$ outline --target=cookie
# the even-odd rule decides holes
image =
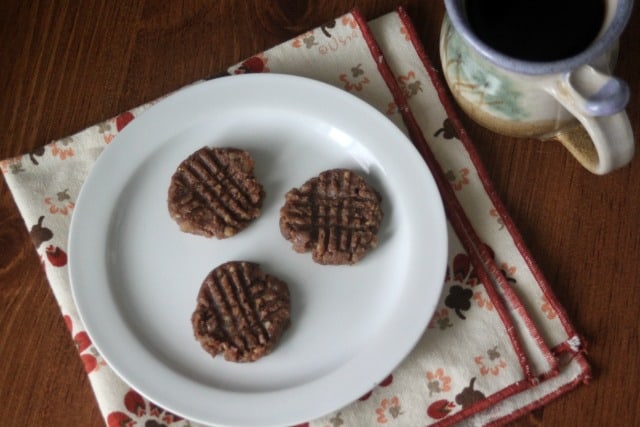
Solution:
[[[317,263],[335,265],[356,263],[378,244],[377,234],[383,217],[380,194],[355,172],[348,169],[332,169],[323,172],[304,183],[301,187],[292,189],[285,195],[285,203],[280,210],[280,230],[283,237],[291,242],[294,250],[301,253],[311,251],[313,260]]]
[[[195,338],[207,352],[214,356],[222,354],[225,360],[236,362],[250,362],[255,361],[271,352],[290,322],[290,297],[288,285],[277,277],[264,273],[257,263],[242,261],[230,261],[219,266],[210,272],[202,283],[197,299],[197,305],[191,319]]]
[[[262,204],[265,194],[263,187],[254,176],[254,161],[248,152],[235,148],[217,148],[203,147],[182,161],[171,178],[168,194],[168,207],[170,215],[178,224],[183,232],[221,239],[231,237],[246,227],[254,220],[260,216]]]

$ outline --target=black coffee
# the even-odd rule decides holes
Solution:
[[[604,20],[605,8],[604,0],[533,0],[529,1],[507,0],[466,0],[466,13],[471,27],[481,40],[495,49],[509,56],[520,59],[539,62],[557,60],[573,56],[588,47],[600,30]]]

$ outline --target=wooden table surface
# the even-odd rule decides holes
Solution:
[[[444,8],[441,0],[403,1],[198,1],[38,1],[2,0],[0,10],[0,160],[22,154],[196,80],[220,72],[229,65],[327,21],[357,5],[367,18],[373,18],[403,5],[415,23],[429,55],[438,65],[437,40]],[[640,296],[640,155],[630,165],[605,176],[595,176],[584,170],[558,143],[515,140],[482,129],[463,118],[498,191],[533,254],[574,324],[589,341],[588,357],[594,367],[594,380],[518,421],[514,425],[640,426],[640,341],[638,335]],[[101,426],[103,422],[81,362],[44,275],[25,226],[4,180],[0,180],[0,426]],[[640,128],[640,14],[637,6],[622,40],[617,73],[631,85],[632,97],[627,109],[638,141]]]

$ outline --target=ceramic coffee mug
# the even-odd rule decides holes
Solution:
[[[504,14],[510,3],[520,9],[525,2],[490,0],[444,0],[447,13],[443,21],[440,40],[440,53],[444,75],[454,97],[464,111],[479,124],[498,133],[518,137],[559,140],[584,167],[596,174],[605,174],[630,162],[634,153],[634,138],[625,108],[629,98],[629,89],[626,83],[610,75],[618,54],[618,39],[630,16],[634,0],[601,0],[572,2],[562,11],[555,10],[562,2],[541,0],[531,1],[536,7],[524,11],[512,10]],[[569,36],[590,26],[593,34],[583,34],[583,40],[566,41]],[[558,25],[541,22],[541,10],[559,19]],[[584,12],[593,5],[594,10]]]

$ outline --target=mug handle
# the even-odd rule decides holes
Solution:
[[[624,109],[629,99],[629,89],[626,83],[608,74],[599,71],[590,65],[584,65],[574,70],[554,78],[548,89],[561,105],[577,118],[582,126],[577,126],[561,132],[556,137],[585,168],[595,174],[602,175],[628,164],[633,157],[635,149],[633,133],[627,114]]]

